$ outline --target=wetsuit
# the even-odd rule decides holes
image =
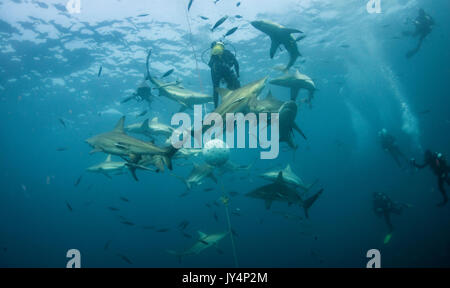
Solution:
[[[396,144],[395,137],[386,133],[381,133],[380,136],[380,140],[382,148],[386,151],[389,152],[399,167],[403,167],[400,161],[400,157],[407,161],[407,159],[403,153],[400,150]]]
[[[422,169],[429,166],[438,179],[438,186],[441,193],[443,197],[443,202],[438,205],[440,206],[445,205],[448,201],[448,197],[444,188],[444,184],[450,185],[450,178],[449,176],[450,168],[447,164],[445,158],[441,154],[435,153],[431,153],[428,149],[425,153],[425,160],[424,164],[417,164],[413,158],[412,163],[417,168]]]
[[[417,46],[413,49],[409,51],[406,55],[407,58],[410,58],[416,54],[419,50],[420,49],[424,39],[430,34],[432,30],[432,26],[435,24],[433,18],[429,15],[425,13],[423,9],[421,9],[419,13],[419,16],[413,22],[415,26],[415,31],[411,33],[406,33],[404,34],[409,34],[414,37],[415,37],[419,36],[419,40]]]
[[[222,55],[212,55],[208,65],[211,69],[211,75],[213,84],[214,94],[214,103],[216,108],[218,105],[218,93],[216,89],[220,87],[220,83],[223,79],[226,83],[228,89],[233,90],[240,88],[239,75],[239,65],[234,55],[228,50],[224,50]],[[234,71],[232,70],[234,66]]]
[[[384,216],[385,221],[388,227],[390,234],[393,230],[393,225],[392,225],[390,217],[391,213],[398,214],[396,215],[401,215],[403,210],[403,204],[397,202],[393,202],[386,194],[382,193],[375,193],[374,196],[374,202],[373,200],[374,207],[374,211],[377,215],[382,216]]]

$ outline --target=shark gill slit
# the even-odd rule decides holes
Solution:
[[[232,248],[233,252],[233,256],[236,268],[239,268],[238,260],[236,250],[232,229],[231,222],[230,218],[229,213],[228,203],[224,203],[226,215],[228,226],[228,231],[231,241]],[[220,178],[219,177],[218,181],[222,191],[222,197],[226,197],[226,195],[224,187],[222,182]]]

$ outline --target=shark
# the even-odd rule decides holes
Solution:
[[[218,243],[230,233],[228,232],[223,232],[212,234],[208,234],[198,231],[198,235],[199,237],[197,241],[189,248],[181,252],[177,252],[172,250],[167,250],[168,253],[176,256],[181,263],[181,258],[185,256],[193,255],[197,255],[202,252],[207,248],[214,247],[220,251],[218,247]]]
[[[110,174],[114,173],[114,175],[119,175],[124,174],[125,170],[129,168],[132,173],[132,175],[135,180],[138,181],[136,175],[132,169],[152,170],[151,169],[138,165],[133,165],[125,161],[112,161],[110,153],[106,159],[102,162],[96,165],[91,166],[86,169],[89,172],[98,173],[102,174],[111,179]]]
[[[307,138],[303,132],[298,126],[295,122],[296,117],[298,108],[297,109],[297,104],[293,101],[287,101],[280,107],[279,112],[279,142],[285,142],[293,149],[297,149],[298,146],[294,144],[293,138],[292,138],[294,129],[296,131],[306,140]]]
[[[180,148],[174,156],[173,158],[176,159],[180,159],[184,158],[187,159],[191,157],[196,157],[203,152],[201,148]]]
[[[278,86],[287,87],[291,89],[291,100],[295,101],[301,89],[306,89],[309,93],[309,97],[303,101],[309,103],[310,103],[314,95],[314,92],[317,90],[314,81],[308,76],[299,72],[297,69],[294,74],[286,74],[270,81],[269,83]]]
[[[265,205],[266,209],[270,209],[272,204],[274,201],[281,202],[286,202],[290,205],[297,204],[304,209],[305,218],[309,218],[309,210],[312,205],[323,192],[323,188],[317,192],[312,196],[304,200],[295,189],[290,187],[283,178],[283,173],[284,172],[280,171],[275,182],[255,189],[252,191],[246,194],[246,196],[252,198],[261,199],[265,201]]]
[[[152,83],[159,92],[159,95],[166,97],[180,104],[181,106],[180,112],[188,108],[192,109],[194,105],[199,105],[208,103],[213,101],[213,97],[210,95],[192,91],[184,88],[179,85],[179,83],[175,83],[173,84],[162,81],[151,76],[149,66],[149,61],[151,54],[151,50],[148,52],[146,64],[147,70],[147,74],[146,78]]]
[[[212,179],[216,184],[218,182],[216,177],[215,177],[213,173],[215,167],[205,163],[204,163],[200,165],[195,163],[193,163],[193,168],[187,178],[180,177],[176,175],[173,176],[175,176],[183,181],[186,185],[188,190],[192,189],[193,186],[200,185],[203,183],[204,179],[208,177],[208,178]]]
[[[217,167],[219,171],[218,174],[221,175],[222,175],[228,172],[232,173],[240,171],[249,171],[253,165],[253,163],[252,163],[248,165],[239,165],[231,161],[227,161],[226,163],[218,167]]]
[[[168,125],[159,122],[158,117],[154,117],[151,121],[148,119],[141,123],[137,123],[126,126],[124,129],[127,132],[138,134],[142,134],[148,137],[153,139],[153,137],[157,136],[161,136],[167,139],[173,134],[174,128]]]
[[[306,193],[307,192],[309,192],[311,188],[315,185],[317,181],[309,185],[306,185],[300,177],[295,174],[290,165],[291,164],[287,164],[287,165],[284,169],[280,170],[275,170],[266,172],[260,175],[260,177],[264,178],[264,179],[272,181],[276,181],[278,178],[279,173],[282,172],[283,177],[282,180],[283,180],[285,184],[289,184],[294,186],[295,187],[299,188]]]
[[[293,66],[297,59],[301,55],[298,49],[297,41],[303,39],[302,37],[296,39],[291,35],[294,34],[299,33],[303,34],[303,32],[297,29],[287,28],[279,24],[266,20],[260,20],[256,21],[252,21],[251,24],[253,27],[269,36],[271,40],[270,57],[272,60],[280,45],[283,45],[289,54],[290,59],[285,69],[286,72]]]
[[[85,140],[93,149],[90,153],[102,152],[123,157],[130,157],[130,165],[137,164],[138,160],[144,155],[159,155],[164,158],[165,162],[170,170],[172,170],[171,158],[176,152],[178,150],[171,146],[165,147],[159,147],[152,143],[143,141],[132,137],[126,134],[124,130],[124,126],[125,116],[122,116],[112,131],[99,134]]]
[[[148,81],[144,78],[140,83],[136,91],[130,96],[121,101],[122,104],[134,99],[139,102],[146,100],[150,106],[151,102],[152,103],[154,95],[151,92],[151,88],[147,82]]]

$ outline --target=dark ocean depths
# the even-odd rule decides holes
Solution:
[[[397,138],[399,147],[408,156],[422,162],[425,149],[442,152],[450,158],[450,80],[449,0],[381,0],[382,14],[368,14],[364,0],[240,1],[220,0],[195,0],[187,13],[188,0],[117,1],[103,0],[81,1],[81,14],[71,14],[65,9],[66,1],[0,0],[0,121],[1,125],[0,258],[0,267],[66,267],[68,249],[80,250],[82,267],[234,267],[237,259],[239,267],[366,267],[368,249],[380,249],[382,267],[450,267],[450,204],[442,208],[435,207],[443,199],[437,188],[436,178],[429,169],[417,171],[406,164],[401,169],[380,146],[377,132],[384,127]],[[286,49],[279,50],[273,60],[269,58],[270,38],[250,25],[249,21],[267,19],[303,31],[307,37],[297,43],[302,55],[291,70],[298,69],[312,78],[318,89],[310,107],[300,103],[296,121],[308,137],[307,142],[297,133],[294,140],[299,146],[295,153],[282,142],[279,157],[273,160],[259,160],[259,149],[231,149],[230,160],[240,165],[254,163],[250,170],[216,176],[226,192],[235,192],[229,203],[231,225],[234,232],[235,260],[230,236],[226,236],[217,246],[179,260],[166,250],[180,251],[195,244],[198,230],[208,234],[229,231],[220,185],[208,179],[185,195],[186,187],[179,177],[188,177],[193,162],[204,163],[201,156],[184,160],[174,160],[174,171],[161,173],[138,171],[139,182],[134,181],[130,174],[106,176],[87,172],[86,168],[101,162],[107,157],[104,153],[89,154],[91,149],[84,139],[111,130],[122,115],[126,115],[126,125],[156,117],[166,125],[181,105],[154,92],[154,100],[150,106],[145,102],[119,103],[133,92],[144,77],[146,52],[152,48],[151,71],[158,76],[173,68],[166,81],[180,80],[186,89],[213,94],[209,68],[204,62],[208,60],[210,43],[221,38],[230,29],[237,26],[239,30],[226,38],[226,47],[235,52],[241,67],[240,80],[243,85],[268,75],[272,78],[283,75],[273,67],[288,62]],[[262,200],[245,197],[246,193],[270,182],[258,176],[266,171],[284,167],[289,163],[306,184],[319,180],[311,191],[325,190],[309,211],[310,219],[305,221],[301,207],[275,202],[267,211]],[[387,231],[386,223],[373,212],[372,194],[383,191],[394,200],[412,204],[401,216],[393,215],[394,234],[388,244],[382,243]],[[404,54],[416,45],[418,39],[404,36],[402,32],[414,30],[411,20],[417,16],[420,7],[434,18],[436,25],[415,56],[408,60]],[[288,101],[289,89],[267,84],[262,96],[270,89],[277,99]],[[209,29],[225,14],[230,17],[212,33]],[[184,231],[177,226],[184,221],[189,222]],[[147,109],[146,116],[136,116]],[[205,108],[212,112],[212,103]]]

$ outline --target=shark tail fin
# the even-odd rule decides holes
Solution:
[[[303,205],[302,205],[304,209],[305,214],[305,218],[309,218],[308,210],[317,199],[322,193],[324,189],[321,189],[321,190],[309,198],[303,201]]]
[[[181,263],[182,257],[183,256],[182,253],[177,252],[173,250],[166,250],[167,252],[168,253],[177,257],[179,263]]]

